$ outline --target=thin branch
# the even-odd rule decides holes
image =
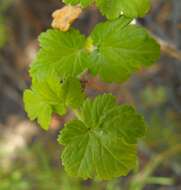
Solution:
[[[154,37],[160,45],[161,49],[161,52],[166,55],[175,59],[181,61],[181,51],[178,50],[174,45],[167,42],[163,40],[158,37],[154,36]]]

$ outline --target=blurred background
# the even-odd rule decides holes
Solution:
[[[40,33],[50,27],[51,19],[51,13],[62,6],[59,0],[0,0],[0,190],[181,190],[181,0],[152,0],[152,9],[148,15],[143,19],[137,20],[138,24],[145,26],[151,32],[161,45],[162,54],[160,61],[148,69],[143,69],[137,73],[128,81],[123,84],[105,84],[98,79],[90,76],[86,76],[89,82],[86,86],[86,93],[90,96],[94,96],[99,93],[110,92],[114,94],[120,103],[126,102],[135,106],[139,112],[143,114],[148,124],[149,128],[148,132],[145,138],[139,142],[139,159],[140,161],[136,170],[132,172],[129,176],[103,182],[91,180],[83,181],[79,179],[69,177],[64,171],[61,165],[60,156],[62,147],[57,142],[57,135],[64,122],[72,117],[71,112],[62,118],[55,115],[52,120],[52,124],[49,132],[45,132],[39,128],[36,124],[29,121],[24,112],[22,101],[22,94],[24,89],[30,87],[31,81],[28,75],[28,68],[35,56],[38,49],[38,45],[37,38]],[[93,26],[104,19],[94,7],[90,7],[73,25],[87,35]]]

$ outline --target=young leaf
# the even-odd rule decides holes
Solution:
[[[72,77],[76,76],[82,72],[83,72],[86,67],[87,69],[87,54],[88,54],[84,48],[85,41],[85,37],[78,32],[77,30],[73,29],[67,32],[62,32],[58,30],[53,30],[51,29],[46,32],[41,34],[39,39],[41,48],[37,55],[37,56],[35,60],[31,66],[30,73],[33,78],[38,80],[42,80],[47,77],[51,75],[57,75],[62,78]]]
[[[146,127],[142,117],[134,111],[134,109],[128,106],[120,106],[116,104],[115,98],[111,95],[103,95],[96,97],[94,101],[87,99],[84,103],[79,115],[79,119],[69,122],[64,128],[60,134],[59,138],[59,142],[65,146],[62,155],[63,165],[65,166],[65,170],[71,175],[81,177],[85,179],[95,177],[99,179],[110,179],[114,177],[123,176],[128,174],[128,172],[134,168],[136,163],[136,143],[138,138],[144,135]]]
[[[155,62],[159,58],[160,52],[159,46],[154,39],[150,37],[146,30],[141,27],[133,25],[127,25],[131,20],[124,17],[120,17],[122,18],[112,21],[108,21],[97,25],[91,34],[91,38],[95,47],[91,55],[92,60],[92,64],[90,65],[90,69],[93,74],[99,74],[101,78],[105,81],[110,82],[121,82],[129,78],[132,73],[137,70],[142,66],[147,66]]]
[[[89,6],[91,3],[96,2],[97,7],[99,8],[103,15],[104,15],[109,19],[114,19],[118,18],[122,14],[128,17],[134,18],[135,17],[141,17],[145,15],[148,11],[150,8],[150,0],[64,0],[63,2],[67,4],[71,4],[74,5],[79,4],[84,7]]]
[[[32,89],[30,90],[25,90],[24,95],[24,99],[25,109],[30,119],[33,120],[37,119],[41,127],[46,130],[48,129],[51,121],[51,117],[53,112],[57,113],[57,114],[61,115],[65,114],[66,110],[67,107],[71,106],[75,108],[79,107],[82,103],[84,96],[82,92],[81,86],[79,81],[76,79],[68,79],[62,84],[60,84],[59,80],[56,78],[49,78],[48,80],[42,81],[33,81]]]

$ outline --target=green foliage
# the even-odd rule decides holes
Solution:
[[[67,107],[71,106],[71,107],[75,108],[79,107],[83,100],[84,96],[82,92],[80,82],[76,79],[70,78],[61,83],[59,81],[56,77],[52,77],[44,81],[39,82],[39,81],[34,80],[32,85],[32,89],[30,90],[25,90],[24,94],[24,98],[25,110],[27,111],[28,115],[31,120],[38,119],[38,123],[39,123],[41,127],[47,130],[50,124],[52,113],[54,112],[60,115],[62,115],[66,113],[66,111]]]
[[[108,21],[104,23],[98,24],[91,34],[91,36],[93,43],[97,48],[93,51],[91,56],[92,62],[90,70],[94,73],[98,73],[103,80],[109,82],[120,82],[126,80],[134,71],[138,70],[142,66],[148,66],[153,63],[158,59],[159,55],[159,47],[157,43],[149,36],[146,30],[141,27],[133,25],[128,25],[131,20],[123,17],[113,21]]]
[[[145,15],[148,11],[150,7],[150,1],[148,0],[116,0],[112,1],[108,0],[64,0],[65,3],[74,5],[79,4],[83,7],[85,7],[89,5],[94,2],[95,2],[98,8],[99,8],[103,15],[104,15],[109,19],[113,19],[117,18],[121,15],[123,14],[128,17],[134,18],[135,17],[141,17]]]
[[[159,46],[146,30],[141,27],[130,24],[133,18],[127,18],[132,17],[142,16],[149,10],[149,0],[129,0],[111,1],[111,3],[105,0],[96,0],[96,4],[107,17],[115,20],[103,22],[97,25],[87,38],[77,30],[72,28],[67,32],[52,29],[40,35],[40,50],[30,69],[30,73],[33,81],[32,88],[24,92],[24,100],[25,108],[31,120],[37,119],[42,128],[47,129],[50,125],[52,113],[56,113],[63,116],[69,106],[75,113],[78,118],[66,124],[59,137],[59,142],[65,146],[62,156],[64,166],[67,172],[71,175],[86,178],[108,179],[119,176],[127,175],[129,171],[135,167],[137,159],[136,154],[136,149],[137,139],[143,136],[146,130],[145,124],[143,119],[132,107],[125,105],[117,105],[115,99],[111,94],[99,96],[93,100],[88,99],[84,100],[83,87],[81,84],[81,76],[87,71],[94,75],[98,75],[103,80],[107,82],[122,82],[129,78],[134,72],[145,66],[149,66],[159,58]],[[77,4],[79,3],[84,7],[89,5],[94,1],[88,0],[64,0],[65,3]],[[126,15],[118,18],[123,13]]]
[[[31,75],[33,78],[37,78],[39,80],[43,80],[48,77],[52,75],[58,75],[62,78],[72,77],[77,75],[81,73],[87,66],[88,57],[87,59],[88,54],[84,48],[85,41],[85,37],[78,32],[77,30],[73,29],[68,32],[62,32],[58,30],[49,30],[46,32],[41,34],[39,39],[41,48],[37,55],[37,56],[32,65],[30,71]]]
[[[69,122],[62,131],[59,138],[59,142],[65,145],[65,148],[62,155],[63,163],[67,172],[71,175],[75,176],[79,176],[85,179],[94,177],[95,174],[97,179],[108,179],[122,175],[127,175],[129,171],[135,167],[136,163],[136,147],[135,145],[137,138],[143,136],[145,132],[145,125],[141,116],[136,113],[132,107],[124,105],[120,106],[116,104],[115,99],[112,95],[103,95],[97,97],[94,101],[87,99],[83,105],[79,115],[79,119]]]
[[[71,4],[73,5],[80,4],[82,7],[86,7],[89,6],[92,2],[93,4],[93,0],[63,0],[63,2],[67,4]]]
[[[146,30],[141,27],[133,25],[129,25],[131,19],[123,17],[113,21],[108,21],[97,25],[91,34],[87,39],[90,47],[91,44],[92,49],[87,49],[87,42],[85,36],[81,35],[77,30],[73,29],[66,33],[56,30],[49,30],[45,33],[41,34],[40,39],[40,44],[41,48],[33,64],[32,64],[30,72],[32,77],[42,80],[52,74],[57,75],[61,78],[67,78],[67,77],[79,75],[88,68],[94,74],[98,74],[104,81],[111,82],[121,82],[129,78],[131,74],[142,66],[147,66],[155,62],[159,56],[159,47],[155,40],[149,36]]]
[[[122,14],[123,14],[128,17],[134,18],[135,17],[141,17],[145,15],[149,9],[150,8],[150,4],[149,0],[115,0],[110,2],[109,0],[96,0],[97,7],[98,7],[103,14],[104,15],[109,19],[113,19],[117,18]]]

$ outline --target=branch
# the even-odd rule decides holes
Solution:
[[[180,51],[172,44],[170,44],[170,43],[163,40],[158,37],[154,36],[154,37],[160,45],[161,47],[161,52],[166,55],[173,58],[178,60],[181,61],[181,51]]]

